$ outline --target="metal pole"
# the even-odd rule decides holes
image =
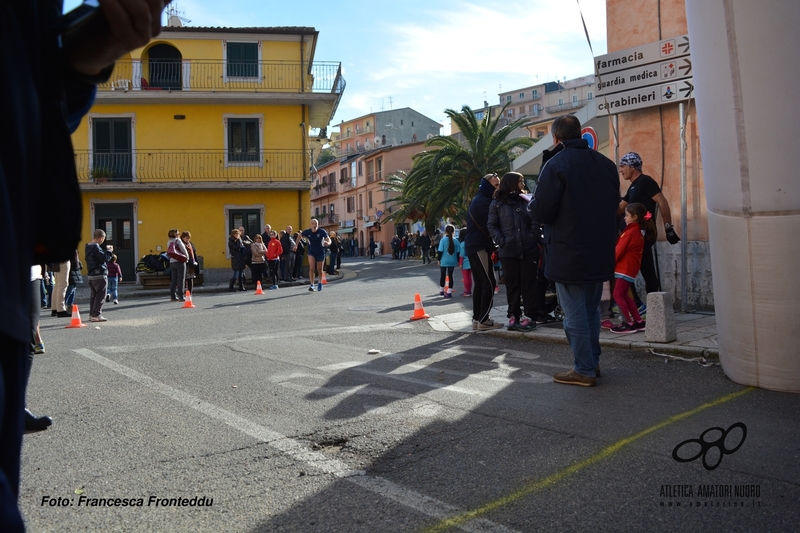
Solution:
[[[615,164],[619,164],[619,154],[618,121],[618,115],[616,114],[612,116],[613,123],[614,143],[614,160]]]
[[[680,137],[680,156],[681,178],[681,285],[681,312],[687,312],[687,265],[688,261],[687,254],[687,187],[686,154],[687,147],[686,142],[686,114],[685,105],[682,101],[679,105]]]

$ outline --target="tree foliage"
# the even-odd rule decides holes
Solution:
[[[482,176],[492,173],[503,174],[510,171],[515,149],[524,149],[534,144],[533,140],[527,137],[508,138],[511,132],[523,124],[525,119],[518,120],[499,128],[499,120],[503,115],[505,107],[494,118],[488,113],[479,120],[469,106],[463,106],[460,112],[450,109],[444,110],[446,114],[462,133],[464,140],[460,141],[454,137],[437,135],[426,141],[425,146],[430,149],[414,155],[412,168],[408,173],[400,172],[387,178],[384,188],[392,194],[386,201],[393,209],[388,218],[399,223],[407,219],[424,221],[426,229],[431,233],[441,217],[448,218],[462,225],[466,220],[469,203],[476,193]]]

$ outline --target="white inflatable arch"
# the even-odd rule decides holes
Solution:
[[[715,304],[721,364],[727,376],[735,382],[774,390],[800,392],[800,105],[796,102],[800,84],[800,2],[796,0],[686,0],[703,168],[707,203]]]

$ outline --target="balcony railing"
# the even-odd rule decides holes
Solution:
[[[311,65],[297,61],[272,61],[232,62],[224,60],[147,60],[143,61],[121,60],[117,62],[109,81],[98,86],[98,91],[151,91],[166,90],[170,91],[253,92],[325,92],[341,94],[345,86],[340,63],[330,62],[316,62]]]
[[[374,133],[374,126],[370,125],[362,128],[357,128],[356,131],[356,135],[361,135],[370,133]]]
[[[552,114],[579,108],[585,106],[590,100],[578,100],[580,101],[568,102],[561,104],[549,106],[545,108],[548,113]]]
[[[301,150],[265,150],[260,152],[244,153],[216,150],[185,150],[173,151],[138,149],[125,153],[105,153],[87,150],[75,151],[76,166],[80,182],[196,182],[221,181],[225,182],[250,181],[305,180],[303,162],[309,156]]]

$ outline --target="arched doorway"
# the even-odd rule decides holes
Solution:
[[[182,57],[180,52],[173,46],[166,44],[157,44],[149,49],[148,54],[149,86],[151,87],[172,90],[182,90],[181,72]]]

